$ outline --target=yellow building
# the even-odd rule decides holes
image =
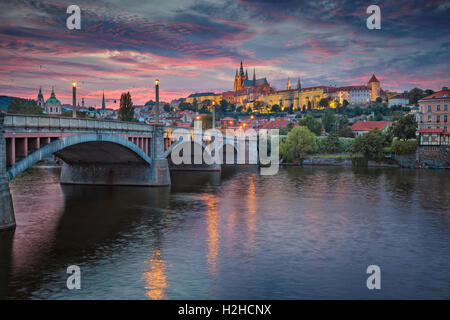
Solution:
[[[260,101],[264,104],[270,107],[276,104],[280,106],[282,110],[283,109],[291,107],[295,110],[301,110],[306,109],[309,107],[313,109],[319,108],[319,103],[322,98],[326,98],[329,96],[327,91],[327,87],[323,86],[318,86],[316,87],[302,88],[278,91],[272,94],[262,96],[258,97],[256,101]]]
[[[221,94],[217,94],[210,92],[206,92],[208,93],[198,93],[192,94],[186,98],[186,102],[189,103],[193,104],[195,100],[197,103],[201,103],[206,100],[215,101],[216,105],[220,103],[222,99],[222,95]]]

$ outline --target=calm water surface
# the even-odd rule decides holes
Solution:
[[[0,298],[17,299],[321,299],[359,298],[364,299],[394,298],[407,299],[417,298],[450,299],[450,171],[383,169],[324,168],[284,168],[275,176],[260,176],[256,167],[239,168],[216,173],[179,173],[172,176],[173,186],[169,188],[104,187],[96,186],[63,186],[59,184],[59,169],[32,168],[10,183],[18,226],[15,233],[0,233]],[[366,286],[366,267],[373,264],[380,266],[382,274],[381,289],[369,291]],[[82,290],[68,290],[66,286],[68,265],[77,265],[81,267]]]

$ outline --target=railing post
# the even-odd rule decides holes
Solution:
[[[12,229],[16,227],[12,200],[9,187],[9,183],[8,179],[6,175],[6,144],[4,136],[4,120],[5,114],[2,112],[0,112],[0,230]]]

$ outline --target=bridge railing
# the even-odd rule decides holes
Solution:
[[[130,122],[125,122],[109,120],[105,120],[62,117],[49,116],[33,115],[26,115],[8,114],[5,116],[4,125],[5,129],[12,128],[35,129],[56,129],[89,130],[133,131],[147,132],[151,132],[155,129],[152,125]]]

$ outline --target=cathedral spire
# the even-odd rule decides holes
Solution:
[[[253,74],[253,86],[256,86],[256,76],[255,69],[254,67]]]
[[[243,65],[242,61],[241,59],[240,68],[240,73],[239,74],[240,76],[244,76]]]
[[[286,86],[286,90],[291,90],[292,89],[292,85],[289,76],[288,78],[287,85]]]
[[[54,87],[55,86],[52,86],[51,97],[51,98],[55,98]]]
[[[301,85],[300,76],[298,79],[297,85],[297,89],[301,89]]]

